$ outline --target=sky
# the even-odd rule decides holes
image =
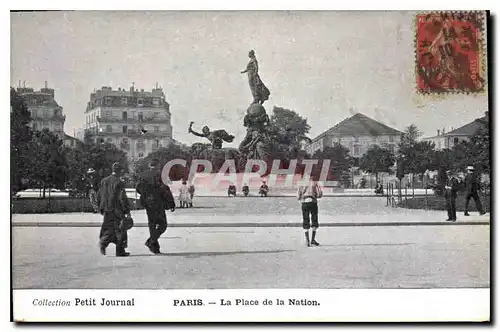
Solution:
[[[196,131],[206,124],[213,129],[225,129],[236,136],[235,142],[226,146],[237,146],[244,136],[243,117],[252,99],[246,74],[239,74],[248,63],[248,51],[254,49],[259,63],[259,74],[271,93],[270,99],[264,104],[269,114],[274,106],[292,109],[308,120],[311,127],[309,135],[312,139],[342,120],[360,112],[400,131],[414,123],[426,137],[436,135],[436,130],[457,128],[483,115],[489,105],[487,95],[455,95],[439,97],[423,97],[415,93],[414,28],[414,13],[401,11],[384,12],[286,11],[190,11],[117,12],[113,11],[78,11],[74,12],[55,12],[11,13],[11,86],[17,86],[19,80],[26,81],[26,86],[38,89],[44,86],[44,80],[55,90],[56,98],[66,114],[65,132],[72,135],[74,131],[84,127],[84,112],[91,92],[103,86],[129,88],[133,81],[136,88],[150,91],[157,82],[163,89],[172,112],[173,138],[189,145],[200,140],[186,132],[191,120]]]

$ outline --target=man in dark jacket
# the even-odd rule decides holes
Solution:
[[[161,176],[161,172],[159,168],[160,164],[158,159],[153,159],[149,165],[149,170],[143,172],[139,175],[136,190],[140,195],[141,204],[145,207],[148,218],[148,224],[150,236],[145,243],[145,244],[153,254],[160,254],[160,246],[158,240],[161,235],[167,230],[167,222],[165,210],[168,209],[175,212],[175,201],[169,187],[162,182]]]
[[[124,250],[127,246],[127,231],[123,224],[123,220],[130,217],[130,206],[126,195],[124,183],[119,179],[124,168],[118,163],[112,164],[112,174],[101,181],[99,188],[98,199],[100,212],[103,216],[103,222],[100,233],[100,248],[101,254],[105,255],[107,246],[111,243],[115,243],[116,247],[116,256],[121,257],[130,255]]]
[[[453,176],[451,171],[447,170],[446,173],[447,178],[445,184],[445,194],[448,217],[447,221],[456,221],[456,201],[459,184],[458,180]]]
[[[475,202],[477,210],[481,215],[485,214],[480,199],[478,192],[479,192],[480,186],[479,180],[474,172],[474,166],[467,166],[467,174],[465,178],[466,195],[465,206],[465,210],[464,215],[469,217],[468,209],[469,203],[471,198],[473,198]]]

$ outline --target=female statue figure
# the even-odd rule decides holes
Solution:
[[[253,50],[251,50],[248,55],[250,59],[246,69],[240,73],[247,73],[249,82],[250,89],[253,97],[253,103],[257,103],[262,104],[269,99],[270,92],[268,88],[264,84],[260,78],[258,71],[258,63]]]

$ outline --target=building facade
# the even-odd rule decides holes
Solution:
[[[434,143],[437,150],[448,149],[452,149],[456,145],[463,141],[469,141],[471,136],[473,136],[480,127],[485,124],[488,125],[489,123],[489,118],[487,111],[484,116],[473,121],[463,126],[456,129],[452,128],[452,131],[446,132],[444,127],[442,130],[437,130],[437,135],[423,138],[424,141],[429,141]]]
[[[360,113],[358,113],[353,116],[342,121],[333,127],[313,139],[311,143],[306,146],[306,150],[311,156],[318,150],[323,151],[325,147],[332,147],[336,142],[350,150],[350,155],[358,160],[371,146],[376,145],[387,148],[395,154],[397,151],[397,146],[400,141],[401,132],[393,128],[387,126]]]
[[[23,97],[26,103],[32,119],[30,126],[34,131],[40,131],[44,129],[47,129],[62,138],[64,137],[64,125],[66,117],[63,113],[63,108],[56,102],[55,97],[54,89],[48,87],[46,81],[45,87],[37,91],[29,87],[19,87],[16,89],[19,95]]]
[[[100,142],[105,142],[113,144],[127,153],[130,165],[135,161],[162,147],[169,145],[172,141],[172,129],[170,108],[162,89],[157,87],[151,91],[137,90],[133,86],[128,90],[122,89],[114,90],[110,87],[104,87],[90,94],[90,98],[85,113],[85,132]]]

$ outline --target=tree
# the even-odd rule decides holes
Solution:
[[[330,180],[341,181],[344,173],[349,171],[352,164],[352,158],[349,153],[349,149],[346,148],[339,143],[336,142],[332,147],[326,147],[322,150],[324,151],[318,150],[313,154],[313,159],[318,159],[319,161],[318,166],[312,169],[317,173],[321,172],[325,160],[330,160],[329,170],[327,179]]]
[[[490,137],[489,126],[488,122],[484,121],[484,122],[477,120],[481,125],[474,135],[471,137],[469,147],[473,162],[479,172],[486,173],[491,173],[490,145]]]
[[[28,188],[28,180],[30,176],[32,156],[30,152],[30,148],[33,135],[31,128],[29,126],[31,119],[30,113],[24,99],[11,87],[10,92],[11,121],[10,136],[11,174],[11,195]]]
[[[360,169],[366,172],[370,173],[375,174],[377,181],[378,179],[378,173],[382,172],[393,173],[391,168],[395,162],[395,157],[393,153],[388,149],[375,145],[370,147],[366,153],[360,158]]]
[[[64,151],[63,141],[56,135],[51,133],[47,128],[42,131],[36,132],[33,138],[30,151],[32,160],[30,176],[31,184],[36,188],[43,189],[43,198],[45,198],[45,190],[50,188],[65,189],[65,185],[67,177],[67,162]]]
[[[296,111],[274,106],[273,110],[273,114],[270,119],[270,124],[269,129],[271,140],[274,144],[273,149],[275,156],[272,156],[288,159],[294,159],[299,155],[304,143],[310,143],[311,139],[307,135],[310,129],[310,125],[307,123],[307,119],[302,118]]]
[[[401,134],[400,141],[398,145],[399,150],[401,154],[406,154],[407,150],[411,149],[421,135],[421,133],[418,129],[416,125],[413,124],[405,128],[405,131]]]
[[[147,155],[146,157],[139,160],[136,165],[136,175],[141,172],[147,170],[149,164],[154,157],[160,161],[160,169],[162,169],[167,162],[174,159],[181,159],[186,160],[186,168],[180,165],[176,165],[172,167],[169,174],[169,178],[175,181],[182,179],[187,177],[187,171],[193,158],[192,159],[191,151],[183,148],[178,145],[174,144],[169,144],[168,146],[159,149]]]

